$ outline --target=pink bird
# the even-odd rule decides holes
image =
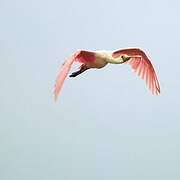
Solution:
[[[108,64],[108,63],[115,64],[120,64],[125,63],[129,64],[132,68],[145,82],[152,94],[158,95],[160,92],[160,86],[154,69],[149,59],[145,53],[140,49],[136,48],[129,48],[127,49],[123,49],[111,51],[94,51],[78,50],[65,60],[59,71],[54,87],[54,95],[55,101],[56,101],[65,79],[67,76],[73,63],[76,62],[80,63],[80,66],[78,71],[72,73],[69,77],[75,77],[87,70],[92,68],[96,68],[98,69],[102,68]]]

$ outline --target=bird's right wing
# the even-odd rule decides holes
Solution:
[[[93,51],[92,51],[79,50],[74,53],[74,54],[67,58],[63,64],[60,68],[55,82],[54,89],[54,98],[56,102],[59,93],[63,85],[64,81],[68,74],[72,65],[75,61],[80,63],[82,64],[87,62],[91,62],[95,60],[95,56]]]
[[[74,53],[74,54],[70,56],[70,57],[66,59],[62,66],[60,68],[55,82],[54,89],[54,98],[56,102],[59,93],[61,89],[65,79],[67,77],[68,73],[69,72],[72,65],[76,58],[76,53]]]

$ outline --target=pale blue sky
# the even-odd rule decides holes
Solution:
[[[178,0],[153,0],[149,1],[141,0],[113,0],[109,1],[97,0],[86,1],[80,0],[73,1],[65,0],[33,0],[29,1],[21,0],[0,0],[0,18],[1,22],[0,35],[0,131],[0,180],[101,180],[120,180],[159,180],[180,179],[180,79],[180,56],[179,52],[180,32],[179,10],[180,4]],[[102,49],[109,50],[126,47],[142,47],[151,59],[156,70],[160,83],[162,92],[160,96],[152,96],[145,86],[143,81],[136,76],[127,65],[110,65],[101,70],[91,70],[75,79],[67,79],[58,102],[54,103],[52,93],[52,89],[58,68],[65,58],[77,49],[84,49],[97,50]]]

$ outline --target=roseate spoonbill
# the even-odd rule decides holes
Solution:
[[[78,71],[72,73],[69,77],[75,77],[87,70],[92,68],[96,68],[98,69],[102,68],[108,64],[108,63],[115,64],[120,64],[125,63],[129,64],[132,68],[145,82],[152,94],[158,95],[160,92],[160,86],[154,69],[149,59],[145,53],[140,49],[136,48],[129,48],[127,49],[123,49],[111,51],[106,51],[104,50],[100,51],[96,51],[78,50],[69,57],[68,57],[60,68],[54,87],[54,95],[55,101],[56,101],[65,79],[67,76],[73,63],[76,62],[80,63],[80,66]]]

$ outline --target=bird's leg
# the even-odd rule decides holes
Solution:
[[[72,73],[69,77],[75,77],[82,73],[88,69],[90,69],[84,65],[82,65],[82,67],[81,65],[79,70]]]

